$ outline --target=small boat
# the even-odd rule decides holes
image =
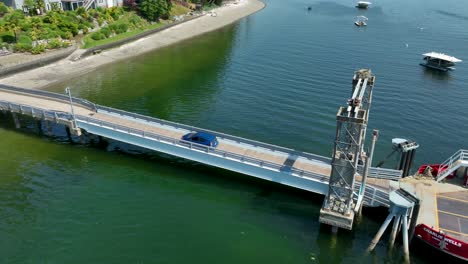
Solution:
[[[357,1],[356,8],[363,9],[368,9],[369,5],[371,5],[371,2],[363,1],[359,1],[358,3]]]
[[[356,22],[355,20],[354,24],[359,27],[367,26],[366,20],[367,22],[368,18],[364,16],[358,16]]]
[[[456,58],[442,53],[433,52],[427,53],[423,54],[424,58],[423,57],[424,62],[419,64],[426,67],[435,69],[446,72],[446,71],[451,70],[455,70],[455,66],[454,68],[456,62],[461,62],[462,60]]]

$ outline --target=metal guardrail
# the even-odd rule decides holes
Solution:
[[[438,182],[442,180],[452,173],[454,168],[458,166],[461,160],[462,161],[468,161],[468,150],[460,149],[440,165],[439,170],[443,170],[437,175],[437,180]]]
[[[165,120],[134,113],[99,105],[96,105],[98,112],[104,112],[113,114],[117,114],[120,116],[127,117],[157,124],[163,126],[169,126],[176,129],[184,129],[193,132],[203,132],[215,135],[219,138],[233,141],[239,144],[248,144],[252,146],[266,149],[270,151],[291,155],[296,155],[310,160],[319,161],[331,166],[332,159],[327,157],[291,149],[270,144],[244,138],[234,136],[214,131]],[[375,178],[393,180],[399,180],[402,176],[402,171],[390,169],[369,167],[369,173],[368,177]],[[358,173],[362,174],[363,170],[363,166],[359,165],[358,168]]]
[[[322,162],[328,165],[331,165],[331,158],[278,146],[270,144],[218,132],[197,127],[160,119],[109,107],[95,104],[84,99],[73,97],[73,103],[96,112],[105,112],[118,115],[129,118],[138,119],[147,122],[154,123],[165,126],[170,126],[176,129],[185,129],[189,131],[206,132],[214,135],[220,138],[232,141],[239,144],[246,144],[275,152],[280,152],[287,155],[296,155],[309,160]],[[0,84],[0,89],[23,94],[28,94],[36,96],[51,98],[68,103],[69,99],[67,95],[39,90],[35,90],[16,87]],[[401,179],[402,171],[382,168],[376,168],[370,167],[368,177],[392,180],[396,180]],[[358,173],[362,174],[363,166],[359,165],[358,168]]]
[[[149,132],[111,123],[86,116],[76,115],[75,117],[77,122],[82,122],[110,129],[132,135],[168,144],[172,144],[177,146],[203,152],[221,157],[264,168],[280,171],[286,170],[290,172],[292,176],[306,178],[328,184],[328,177],[315,173],[307,171],[295,169],[288,166],[278,164],[264,161],[259,159],[249,157],[199,144],[178,139],[168,137]],[[9,102],[0,100],[0,109],[4,110],[13,111],[25,114],[29,114],[34,117],[47,118],[51,120],[62,120],[70,122],[74,119],[71,114],[64,112],[43,109]],[[381,205],[388,206],[388,201],[385,197],[387,194],[383,191],[368,185],[364,199],[369,204],[373,204],[377,203]],[[359,190],[358,183],[355,187],[355,191]]]
[[[389,169],[383,168],[371,167],[369,168],[368,177],[370,178],[374,178],[390,180],[398,180],[402,178],[402,175],[403,171],[399,170]],[[358,170],[357,170],[360,175],[363,175],[363,168],[365,168],[361,165],[358,165]]]
[[[305,152],[298,151],[291,149],[257,141],[235,136],[230,135],[219,132],[196,127],[152,117],[147,116],[105,106],[97,105],[96,104],[97,112],[105,112],[115,114],[122,116],[140,120],[165,126],[170,126],[176,129],[180,128],[185,129],[189,131],[203,132],[215,135],[217,137],[224,139],[233,141],[240,144],[247,144],[251,145],[255,147],[263,148],[275,152],[280,152],[284,154],[288,154],[297,155],[304,158],[311,160],[315,160],[323,162],[327,164],[331,164],[331,158]]]
[[[39,117],[51,120],[58,120],[71,121],[72,117],[70,113],[56,111],[46,110],[29,106],[18,104],[14,104],[6,101],[0,100],[0,110],[6,110],[21,113],[29,113],[34,117]]]
[[[68,104],[69,102],[69,98],[67,95],[40,90],[28,89],[17,87],[0,84],[0,90],[4,90],[21,94],[26,94],[35,96],[51,98],[57,100],[62,101]],[[73,103],[84,107],[93,111],[96,111],[96,105],[84,99],[73,97]]]
[[[96,119],[91,117],[76,115],[77,122],[82,122],[106,128],[109,128],[121,132],[136,136],[171,144],[181,147],[187,148],[204,152],[208,154],[214,154],[220,157],[231,159],[233,159],[240,162],[280,171],[288,169],[294,174],[296,174],[301,177],[306,177],[320,181],[328,182],[328,177],[307,171],[297,169],[280,164],[269,162],[263,160],[250,157],[223,150],[179,139],[176,139],[153,133],[116,124]]]

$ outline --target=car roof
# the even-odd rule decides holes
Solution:
[[[217,137],[215,136],[214,135],[203,132],[199,132],[195,134],[197,135],[195,136],[198,136],[206,139],[210,141],[214,140]]]

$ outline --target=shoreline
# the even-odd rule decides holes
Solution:
[[[71,78],[75,78],[93,71],[102,66],[119,61],[130,58],[168,46],[184,40],[188,39],[222,28],[263,9],[266,5],[259,0],[242,0],[237,4],[233,4],[222,6],[210,11],[216,12],[217,16],[211,16],[208,14],[193,21],[189,21],[135,41],[115,48],[103,51],[100,54],[92,55],[76,61],[69,59],[74,57],[74,53],[68,57],[57,62],[38,68],[22,72],[0,79],[0,84],[2,84],[33,89],[39,89],[44,88],[55,83],[63,82]],[[85,50],[80,49],[75,52],[81,53]]]

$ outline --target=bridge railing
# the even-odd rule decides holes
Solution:
[[[291,149],[257,141],[235,136],[197,127],[160,119],[126,111],[105,106],[96,105],[97,111],[100,112],[104,112],[116,114],[122,116],[140,120],[165,126],[170,126],[177,129],[184,129],[193,132],[203,132],[207,133],[212,134],[220,138],[233,141],[239,144],[248,144],[253,146],[263,148],[275,152],[280,152],[286,154],[292,154],[296,155],[312,160],[323,162],[327,164],[331,164],[331,158],[305,152],[303,152]]]
[[[182,147],[217,155],[224,158],[233,159],[245,163],[249,163],[258,166],[271,169],[283,171],[290,171],[291,173],[321,181],[328,182],[328,177],[307,171],[297,169],[286,165],[269,162],[259,159],[227,151],[222,150],[204,145],[183,140],[169,137],[145,131],[100,120],[90,117],[77,115],[76,118],[78,122],[83,122],[94,125],[111,129],[133,135],[175,145]]]
[[[468,150],[460,149],[450,157],[442,163],[439,167],[439,172],[437,176],[437,181],[439,182],[445,178],[449,175],[455,170],[453,169],[457,169],[460,164],[460,162],[467,161],[468,161]]]
[[[239,144],[247,144],[256,147],[266,149],[270,151],[296,155],[310,160],[322,162],[328,165],[331,164],[332,159],[327,157],[291,149],[270,144],[235,136],[230,135],[219,132],[196,127],[152,117],[104,106],[96,105],[97,111],[107,113],[116,114],[120,116],[157,124],[161,126],[169,126],[175,129],[184,129],[191,132],[203,132],[211,134],[223,139],[230,140]],[[371,167],[369,169],[369,173],[368,177],[393,180],[399,180],[402,176],[402,171],[394,170],[393,169],[377,168]],[[358,165],[358,172],[362,175],[363,169],[363,165]]]
[[[168,137],[149,132],[111,123],[86,116],[76,115],[77,122],[82,122],[121,132],[128,134],[182,147],[204,152],[208,154],[213,154],[225,158],[273,170],[289,172],[294,176],[303,177],[325,183],[328,183],[328,177],[315,173],[294,168],[286,165],[273,163],[239,154],[221,150],[203,145],[178,139]],[[51,120],[58,120],[71,121],[73,117],[70,113],[43,109],[9,102],[0,100],[0,109],[24,114],[28,114],[34,117],[45,118]],[[387,206],[389,200],[384,197],[387,195],[384,191],[368,186],[364,196],[365,200],[368,204],[372,203]],[[359,185],[355,185],[355,191],[359,189]]]
[[[34,117],[38,117],[47,119],[52,120],[63,120],[70,121],[73,119],[72,118],[71,114],[64,112],[48,110],[46,110],[25,105],[18,104],[14,104],[6,101],[0,100],[0,109],[15,112],[21,113],[25,113],[29,114]]]
[[[100,111],[119,115],[124,117],[142,120],[142,121],[154,123],[165,126],[170,126],[176,129],[184,129],[190,131],[204,132],[209,133],[221,138],[235,142],[239,144],[247,144],[252,146],[266,149],[275,152],[280,152],[284,154],[290,154],[300,156],[307,159],[324,163],[330,165],[332,160],[331,158],[306,152],[299,151],[275,145],[226,134],[219,132],[196,127],[152,117],[104,106],[98,105],[84,99],[73,97],[73,103],[97,112]],[[22,94],[26,94],[30,95],[55,99],[67,103],[69,99],[67,95],[39,90],[28,89],[0,84],[0,89]],[[368,177],[395,180],[401,179],[402,172],[396,170],[381,168],[376,168],[370,167]],[[359,165],[358,168],[358,173],[362,174],[363,166]]]
[[[21,94],[26,94],[36,96],[49,98],[68,103],[69,102],[69,98],[68,96],[64,94],[56,93],[40,90],[28,89],[17,87],[0,84],[0,89]],[[93,103],[87,100],[79,98],[73,97],[73,103],[84,107],[91,110],[96,111],[96,105]]]

